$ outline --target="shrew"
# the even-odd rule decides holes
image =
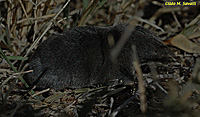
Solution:
[[[129,24],[120,24],[116,26],[106,27],[86,26],[73,28],[63,33],[57,34],[49,37],[48,39],[41,43],[33,54],[29,61],[29,69],[34,71],[25,75],[25,79],[31,84],[36,84],[37,88],[42,89],[50,87],[55,89],[72,88],[79,88],[86,87],[101,83],[105,83],[109,80],[115,79],[119,79],[126,83],[131,82],[134,78],[133,72],[134,68],[132,64],[133,56],[132,45],[134,44],[136,46],[138,55],[141,63],[160,60],[169,57],[170,51],[167,46],[164,45],[157,36],[147,29],[146,29],[138,25],[131,34],[129,38],[126,42],[117,58],[118,61],[116,65],[111,61],[110,52],[111,50],[119,40],[124,31]],[[108,41],[110,35],[112,35],[114,40],[114,45],[111,46]]]

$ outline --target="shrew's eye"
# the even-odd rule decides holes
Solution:
[[[153,51],[157,54],[158,54],[158,51],[157,50]]]

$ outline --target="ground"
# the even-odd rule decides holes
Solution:
[[[199,96],[200,89],[199,85],[200,81],[200,45],[199,47],[200,39],[199,21],[200,13],[200,3],[197,1],[195,5],[187,6],[180,5],[172,6],[174,5],[167,6],[165,0],[157,1],[148,0],[134,1],[98,0],[94,1],[84,0],[77,0],[73,1],[63,0],[53,1],[55,0],[15,1],[9,0],[7,1],[0,1],[1,6],[0,11],[0,51],[1,55],[0,62],[0,115],[3,116],[90,116],[178,116],[198,116],[200,112],[199,105],[200,101]],[[103,86],[78,89],[68,89],[57,91],[50,89],[39,91],[33,87],[29,88],[22,77],[24,73],[31,72],[23,70],[27,67],[28,59],[32,54],[37,46],[50,35],[61,32],[76,26],[90,25],[101,26],[110,26],[122,22],[130,22],[134,24],[141,25],[149,29],[159,36],[162,40],[170,49],[174,55],[172,61],[158,62],[154,64],[141,66],[143,71],[142,75],[143,83],[139,80],[132,86],[128,86],[120,85],[107,87]],[[141,74],[137,72],[138,77]]]

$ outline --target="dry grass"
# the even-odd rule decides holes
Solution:
[[[78,115],[85,116],[85,115],[94,116],[100,115],[101,116],[125,116],[129,115],[136,116],[142,115],[151,116],[198,116],[199,112],[200,72],[200,61],[199,54],[195,53],[188,53],[174,46],[169,46],[174,55],[174,61],[168,64],[162,64],[150,68],[151,70],[143,73],[143,77],[146,89],[146,93],[143,92],[142,96],[147,99],[142,101],[141,96],[137,91],[137,85],[132,87],[120,86],[92,88],[87,88],[72,90],[57,91],[48,89],[41,91],[30,90],[28,86],[21,76],[28,71],[24,71],[28,58],[41,42],[46,39],[49,35],[63,31],[76,26],[90,25],[103,26],[114,25],[120,22],[134,22],[152,30],[156,33],[164,40],[177,35],[181,32],[187,30],[187,26],[194,26],[197,33],[193,33],[194,29],[190,30],[187,34],[192,42],[199,44],[200,40],[199,35],[199,25],[198,25],[200,10],[198,6],[187,7],[165,7],[163,2],[145,0],[137,1],[133,0],[129,1],[124,0],[120,1],[112,0],[84,0],[70,1],[68,5],[68,0],[35,0],[34,2],[31,0],[8,0],[6,1],[0,1],[1,6],[0,11],[0,51],[1,55],[0,62],[0,116],[20,116],[24,115],[29,116],[74,116]],[[140,108],[140,101],[143,107]]]

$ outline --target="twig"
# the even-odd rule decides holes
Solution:
[[[168,93],[158,82],[158,73],[156,69],[156,65],[153,63],[152,62],[149,66],[150,69],[152,74],[153,79],[156,85],[160,90],[164,92],[165,95],[168,95]]]
[[[46,89],[41,91],[31,96],[32,97],[34,97],[41,94],[50,90],[50,88],[48,88]]]
[[[125,89],[127,88],[125,87],[121,87],[117,89],[115,89],[115,90],[104,95],[102,98],[105,98],[111,96],[120,92]]]
[[[173,10],[172,13],[172,14],[174,18],[176,23],[177,23],[178,27],[181,27],[181,25],[176,16]]]
[[[200,13],[198,16],[191,21],[188,25],[188,27],[195,24],[196,23],[200,20]]]
[[[164,13],[168,13],[173,11],[177,11],[184,10],[182,11],[189,10],[189,7],[182,7],[184,8],[180,7],[163,7],[161,8],[155,12],[153,16],[149,19],[150,22],[155,21],[160,15]],[[145,28],[149,28],[150,26],[147,24],[144,25]]]
[[[143,19],[139,17],[135,16],[134,18],[138,20],[139,21],[143,22],[152,26],[156,28],[157,29],[161,30],[163,32],[165,31],[160,27],[147,20]]]
[[[38,43],[46,33],[51,27],[53,25],[54,19],[55,21],[58,16],[64,9],[68,4],[70,1],[71,0],[68,0],[62,8],[54,17],[50,22],[48,26],[45,31],[41,34],[41,36],[37,38],[28,50],[25,56],[26,58],[28,56],[31,51]]]
[[[112,96],[110,99],[110,109],[108,113],[109,117],[111,114],[114,101],[114,98]]]
[[[125,44],[128,39],[131,35],[132,33],[135,29],[135,24],[129,24],[126,28],[119,40],[119,41],[116,45],[111,51],[111,59],[114,63],[115,61],[116,63],[117,57]]]
[[[46,1],[48,0],[41,0],[38,4],[33,2],[32,0],[29,0],[32,4],[36,6],[36,7],[40,5],[42,2]],[[36,2],[37,2],[37,1],[36,0]]]
[[[157,81],[156,83],[157,87],[162,91],[166,94],[164,95],[168,95],[168,93]]]
[[[0,47],[0,53],[10,66],[12,68],[15,73],[19,73],[12,64],[7,57],[7,55],[6,57],[2,50]],[[18,76],[20,80],[24,85],[26,88],[29,88],[29,86],[25,80],[23,79],[21,75],[18,75]],[[35,92],[33,90],[29,91],[33,94],[35,94]]]
[[[132,46],[133,52],[133,57],[134,57],[133,61],[133,65],[138,75],[138,87],[140,95],[139,94],[141,104],[140,107],[140,108],[143,114],[144,113],[145,113],[147,108],[146,99],[145,91],[146,92],[145,86],[143,82],[142,71],[139,64],[139,61],[136,49],[136,46],[134,45]]]
[[[114,111],[112,112],[111,117],[113,117],[117,116],[117,115],[120,111],[121,110],[132,100],[135,98],[135,95],[132,96],[121,105]]]
[[[88,19],[86,18],[89,18],[89,13],[90,15],[93,11],[94,12],[95,9],[99,1],[100,0],[92,0],[86,9],[83,13],[83,15],[80,20],[78,24],[78,26],[81,26],[85,24]]]
[[[50,15],[46,15],[38,17],[33,18],[29,18],[29,20],[40,20],[41,19],[54,17],[56,14],[48,14]],[[27,21],[27,19],[23,19],[18,21],[17,20],[17,24],[23,23],[23,22]]]
[[[27,71],[16,73],[14,73],[13,76],[19,75],[27,73],[33,72],[33,70],[29,70]]]
[[[21,0],[19,0],[21,6],[24,12],[26,17],[29,22],[30,23],[32,22],[30,21],[26,11],[23,4]]]
[[[34,22],[34,28],[33,41],[35,41],[35,38],[38,31],[38,25],[37,27],[38,21],[36,19]],[[35,6],[34,11],[34,17],[37,18],[37,6]],[[36,2],[37,4],[37,1]]]

